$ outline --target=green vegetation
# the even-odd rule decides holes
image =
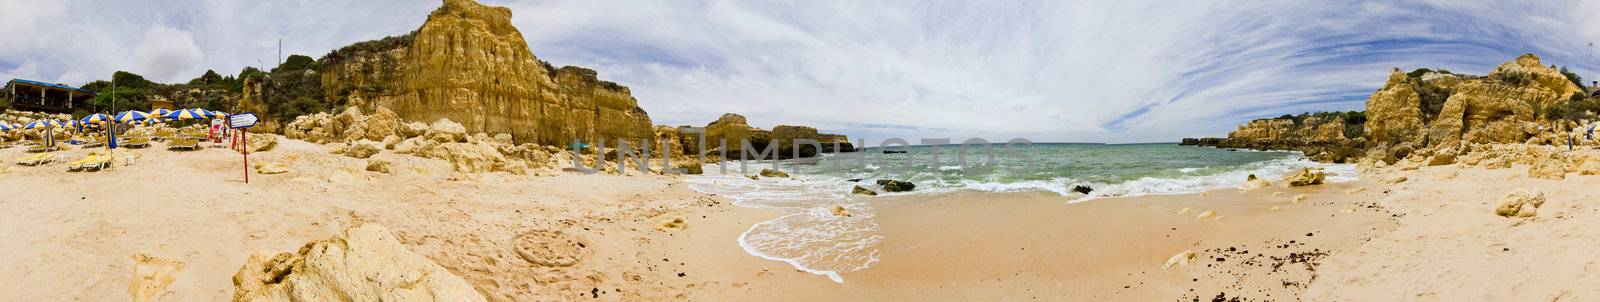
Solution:
[[[313,70],[319,68],[318,64],[315,60],[308,56],[300,55],[292,55],[287,58],[287,60],[277,67],[273,68],[271,71],[275,73],[282,71],[308,70]]]
[[[1570,71],[1566,67],[1562,66],[1559,70],[1566,78],[1580,88],[1580,89],[1586,87],[1583,82],[1583,79],[1578,75]]]
[[[1600,112],[1600,98],[1590,98],[1580,94],[1574,94],[1568,102],[1544,108],[1539,114],[1547,120],[1595,120]]]
[[[1349,111],[1343,112],[1335,111],[1333,112],[1306,112],[1296,115],[1286,114],[1272,119],[1285,120],[1291,120],[1297,127],[1302,126],[1305,121],[1312,118],[1320,119],[1325,121],[1337,119],[1344,123],[1344,129],[1343,133],[1346,138],[1356,138],[1364,136],[1364,125],[1367,121],[1364,111]]]

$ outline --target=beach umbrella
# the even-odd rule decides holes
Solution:
[[[72,120],[70,119],[65,122],[62,123],[62,126],[78,129],[82,130],[81,129],[84,125],[84,123],[78,120]]]
[[[44,135],[47,141],[46,146],[54,146],[54,135],[53,128],[62,125],[58,121],[46,119],[47,120],[37,120],[24,125],[23,129],[31,129],[44,128],[51,129],[50,133]]]
[[[149,115],[154,118],[161,119],[173,111],[166,109],[162,108],[158,108],[149,112]]]
[[[85,124],[97,124],[104,123],[111,120],[109,116],[100,113],[96,113],[85,117],[79,121]]]
[[[186,109],[174,111],[162,116],[169,120],[181,120],[198,119],[204,117],[204,109]],[[194,110],[201,110],[198,112]]]
[[[9,131],[15,129],[16,129],[16,127],[10,124],[4,123],[0,123],[0,131]]]
[[[143,121],[150,118],[150,115],[144,112],[138,111],[126,111],[117,114],[112,120],[119,123],[134,123],[138,122]]]
[[[58,126],[61,124],[54,120],[47,120],[37,120],[29,123],[23,126],[23,129],[29,129],[46,128]]]

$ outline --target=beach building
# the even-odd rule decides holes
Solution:
[[[75,109],[86,106],[87,102],[96,96],[97,92],[72,87],[67,85],[20,79],[13,79],[7,83],[3,89],[4,99],[9,101],[11,108],[19,110],[54,113],[72,113]]]
[[[1600,97],[1600,81],[1592,81],[1592,85],[1586,89],[1588,93],[1591,97]]]
[[[153,96],[149,101],[151,107],[150,110],[165,109],[170,111],[178,109],[174,102],[170,100],[163,97]]]

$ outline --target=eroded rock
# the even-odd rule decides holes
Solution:
[[[1538,207],[1542,206],[1546,199],[1543,193],[1535,190],[1523,188],[1518,188],[1502,199],[1500,204],[1496,209],[1495,213],[1500,216],[1509,217],[1531,217],[1536,216]]]
[[[367,224],[345,230],[331,239],[310,242],[295,252],[253,254],[233,278],[235,286],[234,301],[487,301],[469,283],[423,256],[413,253],[398,241],[385,227],[375,224]]]

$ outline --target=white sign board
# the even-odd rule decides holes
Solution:
[[[240,128],[248,128],[254,125],[259,121],[256,115],[252,113],[241,113],[229,116],[229,127],[237,129]]]

